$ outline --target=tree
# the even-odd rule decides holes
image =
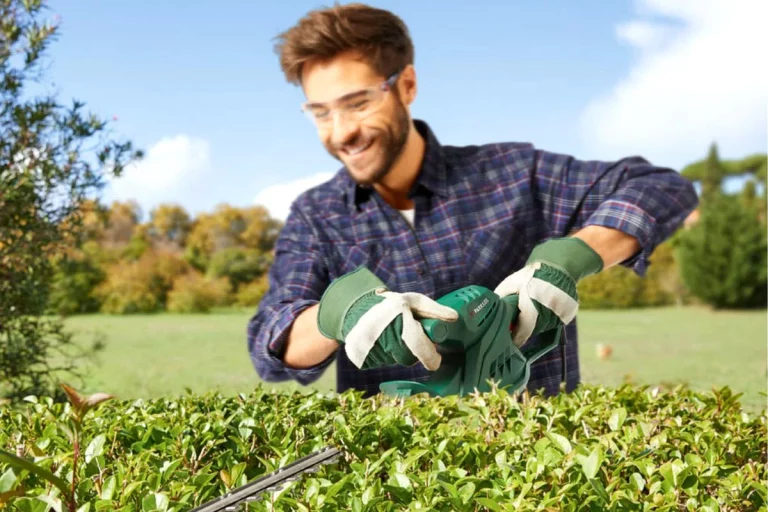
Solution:
[[[681,306],[690,300],[690,292],[681,278],[678,260],[676,256],[678,240],[685,230],[679,230],[656,248],[650,258],[650,265],[644,281],[645,285],[643,292],[644,303],[651,305],[675,304]]]
[[[240,235],[240,239],[244,247],[257,250],[264,253],[269,253],[273,249],[283,223],[271,217],[267,209],[259,205],[241,209],[246,226]]]
[[[108,216],[107,225],[104,231],[102,243],[106,248],[117,249],[124,249],[131,241],[134,235],[135,230],[141,221],[141,210],[139,204],[134,200],[124,202],[114,201],[108,211]]]
[[[205,273],[210,265],[212,256],[219,251],[234,248],[244,248],[253,249],[262,253],[271,252],[282,224],[277,220],[270,217],[266,209],[260,206],[255,206],[247,208],[240,208],[225,204],[220,204],[210,213],[202,213],[194,221],[187,239],[185,254],[186,259],[199,270]]]
[[[98,312],[101,303],[94,294],[95,289],[102,283],[106,276],[93,253],[85,250],[69,251],[61,256],[55,257],[53,262],[54,273],[51,281],[47,307],[52,314],[68,315]]]
[[[207,275],[212,278],[228,278],[231,286],[235,292],[239,291],[240,287],[257,279],[267,271],[272,262],[270,256],[255,249],[236,247],[230,247],[216,252],[212,257],[208,266]]]
[[[681,170],[681,175],[695,183],[699,183],[702,188],[702,202],[706,201],[715,196],[722,191],[723,182],[729,178],[746,178],[745,195],[750,193],[746,188],[753,187],[758,183],[765,187],[768,173],[768,154],[752,154],[741,159],[729,160],[720,160],[717,144],[713,143],[710,147],[707,157],[703,159],[688,165]]]
[[[129,162],[142,156],[129,141],[117,141],[109,136],[106,122],[84,111],[84,103],[76,100],[70,105],[61,104],[56,97],[44,93],[28,94],[29,85],[43,85],[45,65],[43,56],[59,31],[57,24],[42,18],[46,9],[41,0],[0,0],[0,169],[0,395],[13,400],[29,394],[46,394],[63,400],[57,380],[65,373],[78,374],[77,359],[88,352],[78,350],[59,319],[44,316],[53,271],[52,256],[62,252],[63,244],[78,243],[76,233],[84,226],[80,210],[91,194],[101,188],[108,173],[118,177]]]
[[[162,204],[151,211],[150,215],[148,233],[155,246],[163,249],[170,250],[181,251],[184,247],[191,228],[191,219],[189,215],[182,206],[174,204]]]
[[[701,217],[695,225],[681,233],[678,241],[681,275],[688,289],[700,299],[716,308],[742,308],[765,307],[767,301],[766,286],[768,286],[766,224],[760,220],[757,205],[747,203],[740,195],[727,195],[721,193],[712,196],[709,202],[702,207]]]
[[[119,261],[105,268],[106,277],[93,292],[100,302],[102,312],[112,314],[153,313],[165,310],[168,293],[172,289],[174,280],[190,271],[189,265],[178,253],[147,250],[136,261]]]

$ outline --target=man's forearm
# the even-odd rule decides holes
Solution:
[[[599,254],[603,261],[603,269],[607,269],[628,259],[637,253],[641,248],[637,239],[629,235],[618,230],[601,226],[592,225],[588,226],[571,235],[580,239],[590,246],[595,252]]]
[[[339,345],[335,340],[327,338],[320,333],[317,327],[317,313],[320,305],[315,305],[308,308],[298,315],[290,330],[283,359],[286,365],[292,368],[306,368],[314,366],[324,361],[338,349]]]

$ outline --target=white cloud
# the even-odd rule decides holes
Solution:
[[[146,150],[144,158],[126,167],[119,178],[111,180],[109,194],[113,199],[124,200],[135,199],[145,210],[145,214],[159,202],[174,202],[183,203],[184,196],[188,195],[191,179],[197,178],[210,169],[210,150],[208,141],[184,135],[163,138]]]
[[[282,220],[287,218],[291,204],[301,193],[332,178],[335,173],[320,173],[310,176],[301,178],[288,182],[281,183],[270,186],[260,191],[254,199],[254,203],[266,207],[272,217]]]
[[[622,40],[631,45],[643,49],[655,49],[667,41],[674,32],[673,27],[641,21],[634,21],[622,24],[616,27],[616,35],[618,39]]]
[[[768,2],[758,0],[637,0],[638,13],[674,19],[674,24],[638,19],[616,26],[616,37],[636,48],[639,57],[626,78],[605,96],[595,99],[583,112],[583,134],[589,154],[605,159],[641,153],[655,163],[679,167],[705,156],[710,142],[717,142],[723,155],[736,157],[765,149],[768,102],[768,42],[764,27],[768,12]]]

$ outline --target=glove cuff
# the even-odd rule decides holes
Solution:
[[[338,278],[331,283],[324,293],[320,301],[317,319],[317,325],[319,330],[324,336],[342,342],[344,335],[344,325],[348,312],[358,301],[371,294],[377,289],[386,287],[385,283],[365,267],[361,266],[355,270]]]
[[[603,268],[604,264],[602,258],[584,241],[575,237],[565,237],[546,241],[535,247],[526,264],[540,262],[554,266],[563,270],[576,282],[587,276],[599,273]]]

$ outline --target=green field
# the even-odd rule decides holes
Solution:
[[[765,408],[768,371],[766,312],[714,312],[701,308],[664,308],[660,309],[616,311],[584,311],[579,315],[580,352],[583,380],[589,383],[617,385],[628,379],[637,384],[670,385],[685,383],[694,389],[705,390],[726,385],[743,394],[742,403],[753,411]],[[245,333],[250,311],[233,311],[204,315],[180,315],[168,314],[133,316],[81,316],[68,319],[68,326],[77,333],[77,339],[87,343],[100,332],[107,347],[93,363],[85,392],[104,391],[122,398],[153,398],[183,393],[188,389],[194,392],[220,391],[225,394],[250,391],[259,381],[247,354]],[[314,385],[322,389],[333,389],[335,378],[333,367]],[[612,356],[605,361],[597,357],[596,348],[599,343],[612,345]],[[301,388],[293,382],[280,387]]]

